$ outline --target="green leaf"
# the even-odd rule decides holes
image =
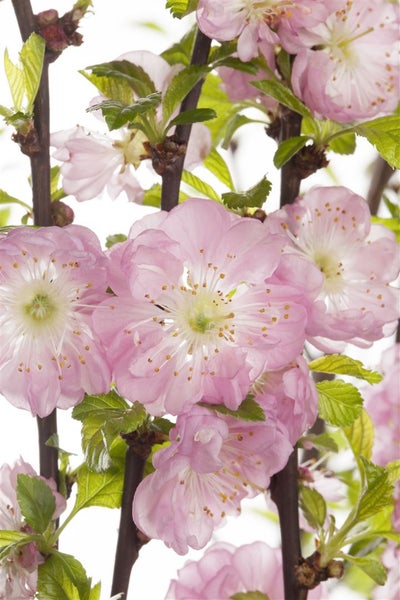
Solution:
[[[145,114],[150,111],[153,111],[157,107],[161,100],[161,92],[156,92],[144,97],[140,98],[130,105],[126,105],[117,100],[107,100],[97,104],[95,104],[86,109],[88,113],[100,109],[106,121],[108,128],[111,130],[117,129],[129,123],[134,121],[137,116]]]
[[[274,156],[273,160],[275,167],[279,169],[291,159],[299,150],[305,146],[307,142],[310,138],[306,136],[296,136],[283,141],[280,143],[278,148]]]
[[[387,161],[390,166],[394,168],[400,168],[400,119],[398,115],[392,115],[379,118],[358,125],[354,127],[355,132],[360,135],[367,138],[370,143],[374,145],[383,158]]]
[[[222,143],[222,148],[226,149],[229,148],[232,138],[235,132],[241,127],[247,124],[254,123],[261,123],[262,121],[252,119],[244,115],[240,114],[232,114],[228,120],[227,119],[224,137]]]
[[[389,481],[392,485],[393,484],[398,480],[400,479],[400,459],[391,462],[386,465],[386,467],[388,474]]]
[[[20,64],[14,65],[9,57],[7,50],[5,52],[4,59],[5,69],[13,101],[15,112],[21,111],[30,114],[33,108],[33,104],[39,87],[45,48],[45,43],[43,38],[35,33],[32,33],[23,45],[19,54]]]
[[[188,66],[190,63],[192,51],[196,33],[198,28],[194,25],[189,31],[184,34],[180,41],[175,43],[170,47],[161,53],[161,57],[165,59],[170,65],[178,64],[182,64]]]
[[[268,595],[259,591],[250,591],[246,592],[242,592],[236,593],[230,597],[230,600],[270,600]]]
[[[87,69],[90,69],[94,75],[101,77],[110,77],[116,79],[121,79],[127,82],[129,86],[139,98],[144,97],[156,92],[155,86],[149,75],[148,75],[143,68],[126,60],[122,60],[118,61],[112,61],[108,63],[103,63],[87,67]]]
[[[139,402],[129,404],[112,389],[107,395],[86,396],[82,402],[73,409],[72,417],[82,422],[82,447],[87,465],[91,470],[100,471],[107,469],[113,464],[112,458],[110,453],[113,442],[120,434],[134,431],[143,423],[147,416],[146,410]]]
[[[37,588],[39,600],[91,600],[97,598],[91,594],[91,579],[87,577],[85,570],[79,561],[72,556],[61,552],[55,551],[38,569],[38,581]]]
[[[398,217],[388,218],[379,217],[372,215],[371,218],[371,222],[380,224],[384,226],[390,230],[395,234],[397,242],[400,243],[400,221]]]
[[[220,197],[217,193],[212,187],[212,186],[205,182],[197,176],[191,172],[184,170],[182,174],[182,182],[188,185],[196,191],[206,197],[214,200],[220,203]]]
[[[127,236],[125,234],[117,233],[118,234],[114,234],[107,236],[105,246],[108,248],[110,248],[117,243],[123,242],[127,240]]]
[[[202,164],[227,187],[232,190],[234,189],[234,186],[229,169],[225,161],[214,147],[209,153]]]
[[[172,115],[193,87],[206,75],[209,70],[209,67],[205,66],[194,65],[186,67],[177,73],[169,85],[165,93],[163,100],[163,121],[165,125],[167,125]]]
[[[356,387],[349,383],[338,380],[329,381],[325,380],[316,384],[319,398],[319,411],[320,417],[326,420],[329,424],[341,427],[350,424],[360,415],[363,401],[360,393]]]
[[[391,484],[388,471],[382,467],[373,464],[363,457],[359,457],[362,467],[362,471],[366,480],[366,484],[364,488],[357,507],[357,517],[359,521],[363,521],[375,515],[393,503],[393,485]]]
[[[7,78],[12,98],[14,110],[18,112],[23,110],[24,91],[24,78],[23,71],[21,67],[13,64],[6,48],[4,55],[4,63],[5,71]]]
[[[17,477],[17,497],[21,512],[24,517],[26,522],[37,532],[42,533],[46,530],[52,518],[56,508],[55,498],[49,486],[43,480],[38,477],[20,473]]]
[[[254,81],[250,83],[264,93],[274,98],[279,102],[295,112],[296,112],[305,117],[311,117],[311,113],[301,101],[284,85],[276,80],[269,79],[265,80]]]
[[[272,183],[265,177],[254,186],[245,192],[240,193],[230,192],[222,194],[222,200],[225,205],[232,209],[251,207],[257,207],[261,208],[271,190]]]
[[[345,155],[349,155],[353,154],[356,148],[356,137],[354,133],[346,133],[334,138],[329,144],[329,149],[334,152],[338,154]]]
[[[40,536],[34,534],[32,535],[28,534],[24,532],[11,530],[0,530],[0,561],[7,556],[7,555],[18,547],[29,543],[32,541],[36,541],[41,539]]]
[[[353,556],[346,554],[341,554],[347,561],[361,569],[365,573],[378,585],[384,585],[386,581],[387,577],[387,572],[385,568],[379,560],[367,556],[359,557]]]
[[[198,0],[167,0],[166,4],[166,8],[170,10],[171,14],[175,17],[180,19],[185,16],[189,14],[195,10],[197,6]]]
[[[33,208],[24,202],[14,197],[9,195],[8,193],[3,190],[0,189],[0,204],[17,204],[22,206],[31,212],[32,209]]]
[[[7,119],[13,115],[13,111],[2,105],[0,105],[0,115],[6,118]]]
[[[327,451],[331,451],[337,453],[339,449],[338,445],[334,439],[327,433],[323,433],[318,435],[310,433],[305,436],[300,440],[302,443],[303,447],[305,447],[304,442],[309,441],[317,448],[321,450]]]
[[[369,460],[371,457],[374,440],[374,430],[372,422],[367,412],[363,408],[359,416],[350,426],[344,427],[343,430],[356,457],[363,456]]]
[[[133,95],[132,90],[128,82],[124,79],[115,77],[99,76],[92,73],[88,73],[84,71],[79,71],[86,79],[94,85],[103,96],[117,100],[127,105],[131,103],[133,99]]]
[[[316,490],[308,486],[304,485],[300,487],[300,505],[305,517],[312,528],[318,530],[323,527],[326,518],[327,512],[326,502],[320,493]]]
[[[189,110],[181,112],[178,116],[171,120],[169,124],[170,127],[181,124],[187,124],[207,121],[215,118],[216,114],[214,110],[210,109],[202,108],[196,108],[198,109]]]
[[[362,362],[344,355],[333,354],[331,355],[323,356],[309,363],[309,368],[314,371],[328,373],[332,373],[352,376],[365,380],[371,384],[378,383],[382,380],[382,375],[377,372],[364,368]]]
[[[108,508],[119,508],[121,503],[123,484],[123,465],[121,464],[101,473],[97,473],[89,470],[86,465],[81,465],[77,472],[77,493],[75,505],[73,509],[74,514],[81,510],[90,506],[102,506]]]
[[[232,410],[223,405],[210,404],[205,402],[199,402],[198,404],[216,412],[234,417],[242,420],[258,422],[265,421],[266,418],[264,412],[259,404],[255,400],[253,395],[248,394],[236,411]]]

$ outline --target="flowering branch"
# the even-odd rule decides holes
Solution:
[[[49,151],[49,98],[48,61],[45,53],[40,83],[34,106],[34,125],[37,141],[34,151],[29,153],[31,165],[32,183],[32,195],[34,224],[40,226],[51,226],[50,158]],[[57,421],[56,412],[54,411],[45,418],[37,417],[39,440],[40,474],[45,477],[51,477],[58,483],[58,453],[56,448],[46,445],[47,440],[57,432]],[[35,20],[29,0],[12,0],[13,5],[23,41],[27,39],[35,29]]]
[[[169,210],[178,204],[179,191],[184,161],[185,156],[184,154],[176,160],[172,169],[166,169],[162,176],[161,207],[164,210]],[[211,40],[198,29],[191,58],[191,65],[205,65],[207,62]],[[200,80],[191,90],[182,103],[180,112],[182,112],[196,108],[201,91],[203,80]],[[174,137],[181,144],[187,144],[191,132],[192,124],[182,124],[177,126]]]

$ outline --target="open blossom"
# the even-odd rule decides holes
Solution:
[[[114,379],[120,393],[130,400],[143,402],[151,414],[158,415],[165,413],[177,414],[200,400],[213,403],[225,403],[230,409],[236,409],[247,393],[251,384],[267,369],[279,369],[298,356],[304,345],[305,308],[291,297],[299,292],[286,286],[268,284],[268,279],[278,264],[282,245],[281,236],[269,235],[259,221],[241,218],[214,202],[203,199],[191,199],[167,213],[163,212],[144,218],[132,227],[129,240],[113,247],[110,253],[110,285],[115,295],[95,312],[94,319],[96,329],[105,345],[114,368]]]
[[[0,600],[14,600],[33,599],[36,593],[37,577],[37,567],[45,561],[38,550],[35,541],[25,545],[14,550],[0,561]],[[20,531],[30,534],[35,533],[25,521],[21,513],[17,498],[17,479],[19,474],[26,474],[32,476],[38,476],[31,465],[19,459],[13,467],[5,464],[0,468],[0,530]],[[56,490],[56,485],[54,481],[41,478],[50,488],[55,499],[56,508],[52,519],[57,519],[66,506],[65,499]]]
[[[290,52],[297,54],[293,65],[292,78],[293,90],[316,115],[340,122],[368,119],[381,114],[389,114],[395,110],[399,101],[400,83],[399,40],[399,7],[395,2],[370,0],[327,0],[324,4],[330,14],[324,21],[311,27],[306,21],[299,23],[294,36],[292,29],[282,39],[283,46]]]
[[[293,446],[308,428],[312,426],[317,416],[318,404],[318,398],[315,384],[312,379],[306,361],[300,356],[281,370],[265,372],[253,386],[253,390],[256,394],[255,400],[264,409],[274,413],[276,417],[288,432],[288,438]]]
[[[172,580],[166,596],[166,600],[229,600],[236,594],[250,592],[260,592],[271,600],[283,600],[284,593],[281,552],[279,548],[272,548],[260,540],[237,548],[230,544],[222,542],[218,542],[209,547],[199,561],[187,561],[183,567],[178,571],[177,578]],[[309,591],[308,596],[311,600],[317,600],[323,597],[323,585]]]
[[[268,412],[265,423],[244,421],[228,416],[214,414],[205,408],[197,406],[177,418],[176,426],[170,432],[171,445],[158,451],[152,459],[156,470],[141,482],[135,494],[133,505],[133,519],[138,528],[149,537],[162,539],[166,545],[180,554],[186,554],[189,546],[196,549],[203,548],[210,539],[215,528],[223,524],[227,515],[239,515],[241,499],[253,497],[267,488],[271,476],[285,465],[292,451],[292,447],[279,423]]]
[[[282,274],[277,271],[278,280],[285,280],[287,276],[293,275],[293,284],[301,286],[304,280],[304,292],[310,299],[307,332],[310,339],[315,345],[324,349],[340,348],[339,341],[365,346],[393,332],[399,315],[397,289],[388,285],[398,276],[400,264],[398,246],[392,233],[380,225],[371,225],[369,207],[365,200],[344,187],[315,187],[294,203],[270,214],[264,225],[272,232],[285,231],[287,238]],[[296,272],[289,265],[293,255]],[[318,288],[319,277],[319,293],[315,298],[315,293]]]
[[[70,225],[63,228],[51,227],[36,229],[25,227],[16,228],[0,238],[0,322],[1,334],[0,357],[0,392],[14,405],[31,411],[33,415],[46,416],[56,407],[67,408],[81,401],[85,393],[105,393],[109,390],[110,374],[104,351],[93,331],[90,320],[93,306],[105,299],[107,287],[105,261],[98,238],[87,228]]]

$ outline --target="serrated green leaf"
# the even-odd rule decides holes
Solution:
[[[86,67],[95,75],[101,77],[110,77],[116,79],[121,79],[127,82],[129,86],[139,98],[145,97],[156,92],[154,83],[143,68],[126,60],[121,60],[117,61],[112,61],[108,63],[103,63]]]
[[[229,415],[236,418],[247,421],[252,421],[256,422],[265,421],[266,418],[264,412],[259,404],[255,400],[253,395],[248,394],[236,411],[227,408],[224,404],[211,404],[204,402],[199,402],[198,404],[221,414]]]
[[[372,384],[379,383],[382,379],[382,375],[377,372],[364,368],[362,362],[344,355],[333,354],[318,358],[309,363],[309,368],[314,371],[328,373],[348,375],[362,379]]]
[[[169,121],[174,111],[178,108],[182,101],[196,84],[206,75],[210,67],[197,65],[191,65],[179,71],[171,81],[164,95],[163,102],[163,121],[165,126],[169,128]]]
[[[189,31],[184,34],[182,38],[171,46],[161,53],[161,57],[165,59],[170,65],[178,64],[182,64],[188,66],[190,63],[192,51],[193,46],[197,30],[197,26],[193,26]]]
[[[87,466],[93,471],[102,471],[109,468],[113,463],[110,451],[113,443],[120,434],[135,431],[147,417],[146,411],[140,403],[136,402],[130,405],[112,389],[107,395],[85,396],[84,400],[73,409],[72,417],[82,422],[82,446]]]
[[[357,506],[357,517],[359,521],[365,520],[375,515],[392,504],[393,504],[393,486],[390,481],[388,471],[384,468],[370,462],[363,457],[360,457],[360,462],[362,466],[362,471],[366,481],[363,491]]]
[[[210,109],[202,108],[196,108],[198,109],[189,110],[181,112],[179,115],[170,121],[169,126],[170,127],[181,124],[188,124],[207,121],[215,118],[216,114],[214,110]]]
[[[327,512],[326,502],[320,493],[315,489],[305,485],[300,487],[300,505],[305,517],[312,528],[318,530],[323,527],[326,518]]]
[[[45,42],[43,38],[33,32],[24,44],[20,53],[20,58],[23,70],[25,92],[27,103],[25,111],[29,113],[32,111],[34,101],[38,91],[42,72],[45,49]]]
[[[353,556],[346,554],[341,555],[349,562],[359,568],[369,576],[373,581],[379,585],[384,585],[387,579],[387,572],[385,568],[379,560],[367,556],[359,557]]]
[[[91,581],[80,562],[71,555],[56,551],[38,568],[38,581],[37,588],[39,600],[88,600],[92,598],[91,593]]]
[[[331,451],[337,453],[339,449],[338,445],[331,435],[327,433],[323,433],[318,435],[310,433],[303,438],[300,438],[302,442],[306,441],[310,441],[315,447],[322,450]],[[303,445],[304,448],[304,442]]]
[[[274,156],[273,160],[275,167],[279,169],[291,159],[299,150],[305,146],[307,142],[310,138],[306,136],[295,136],[280,143],[278,148]]]
[[[250,591],[246,592],[241,592],[237,593],[230,597],[230,600],[270,600],[268,595],[259,591]]]
[[[197,6],[198,0],[167,0],[166,4],[166,8],[170,10],[171,14],[175,17],[180,19],[185,16],[189,14],[195,10]]]
[[[338,154],[344,155],[348,155],[353,154],[356,148],[356,137],[354,133],[347,133],[334,138],[329,144],[329,150],[330,150]]]
[[[18,112],[23,110],[24,90],[24,79],[23,72],[22,68],[17,65],[14,65],[9,56],[7,49],[6,48],[4,55],[4,63],[5,71],[7,78],[12,98],[14,110]]]
[[[182,182],[186,184],[192,188],[197,192],[208,198],[212,199],[220,203],[220,197],[217,193],[212,187],[212,186],[205,182],[197,176],[191,172],[184,170],[182,174]]]
[[[356,457],[363,456],[369,460],[371,457],[374,440],[374,430],[372,422],[367,412],[363,408],[358,418],[349,426],[342,428]]]
[[[271,79],[267,80],[252,81],[251,84],[264,93],[274,98],[279,102],[294,111],[305,117],[311,117],[311,113],[301,101],[283,84],[275,80]]]
[[[123,484],[123,465],[120,464],[102,473],[97,473],[89,470],[86,465],[81,465],[77,472],[77,493],[75,505],[73,511],[75,513],[90,506],[102,506],[108,508],[119,508],[121,503]]]
[[[374,145],[383,158],[387,161],[390,166],[394,168],[400,168],[400,120],[398,115],[392,115],[379,118],[358,125],[354,127],[354,131],[358,134],[368,139],[369,142]]]
[[[98,76],[92,73],[88,73],[84,71],[79,72],[91,83],[96,87],[101,94],[107,98],[118,100],[124,104],[128,105],[132,102],[133,98],[132,90],[128,83],[125,79],[108,76]]]
[[[39,533],[43,533],[47,528],[53,516],[56,507],[55,498],[49,486],[43,480],[38,477],[20,473],[17,477],[17,497],[21,512],[24,517],[26,522],[31,526],[33,530]]]
[[[22,201],[10,195],[6,192],[5,191],[0,189],[0,204],[17,204],[22,206],[28,210],[30,211],[33,208],[29,206],[29,205]]]
[[[160,102],[161,100],[161,92],[156,92],[144,97],[140,98],[130,105],[126,105],[117,100],[110,99],[91,106],[87,109],[87,112],[91,112],[97,110],[101,110],[109,129],[114,130],[120,128],[128,123],[132,123],[137,116],[145,114],[150,111],[154,111]]]
[[[363,401],[359,390],[351,384],[338,380],[331,381],[325,380],[316,384],[319,398],[319,413],[322,418],[332,425],[341,427],[350,424],[360,415]]]
[[[391,484],[393,484],[400,479],[400,459],[391,462],[386,465],[386,467],[388,474],[388,479]]]
[[[254,186],[243,193],[230,192],[222,194],[222,202],[229,208],[236,209],[250,207],[256,207],[261,208],[270,192],[272,185],[270,181],[265,177]]]
[[[216,177],[226,186],[233,191],[234,186],[229,169],[225,161],[215,148],[212,149],[204,160],[203,165]]]

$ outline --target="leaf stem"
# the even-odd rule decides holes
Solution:
[[[166,170],[162,177],[161,204],[161,208],[168,211],[178,204],[180,186],[185,155],[177,159],[173,166],[170,170]],[[207,64],[208,57],[211,43],[211,40],[198,29],[193,49],[191,60],[191,65],[203,65]],[[182,112],[196,108],[204,80],[200,80],[192,89],[184,99],[181,105],[180,112]],[[176,127],[174,136],[181,144],[188,143],[191,131],[192,124],[181,124]]]

